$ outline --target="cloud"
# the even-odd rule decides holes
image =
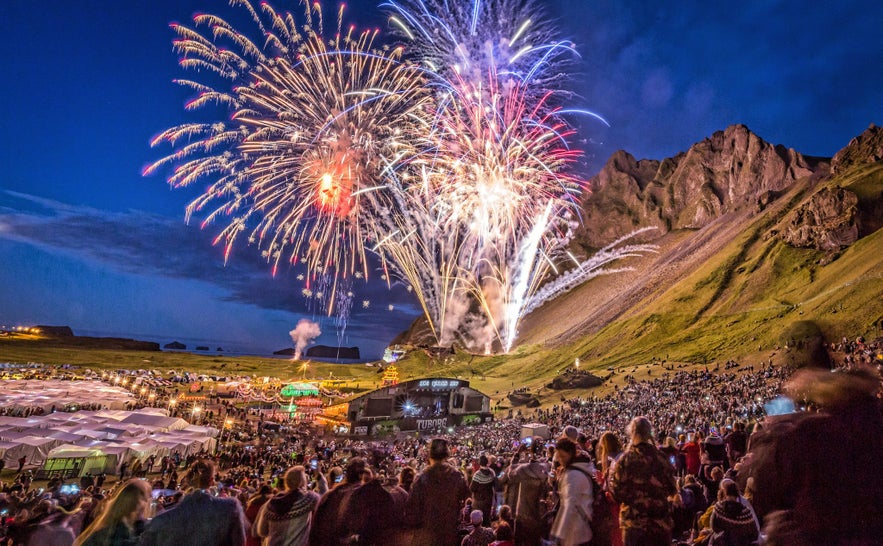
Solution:
[[[223,288],[224,301],[254,305],[264,309],[322,316],[323,311],[317,302],[306,299],[301,291],[303,283],[296,278],[302,271],[282,267],[276,278],[256,247],[244,245],[235,249],[228,263],[224,265],[222,249],[211,244],[213,232],[186,225],[180,220],[140,211],[112,212],[66,204],[30,195],[7,191],[0,194],[0,237],[109,267],[130,274],[202,281]],[[352,288],[356,302],[349,318],[353,335],[379,329],[395,333],[406,327],[419,313],[416,303],[400,285],[389,290],[378,274],[370,281],[355,281]],[[368,300],[375,304],[375,309],[362,309],[361,300]],[[372,325],[370,329],[352,327],[363,320]],[[395,310],[387,311],[390,304]]]

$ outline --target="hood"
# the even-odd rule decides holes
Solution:
[[[548,477],[548,473],[550,469],[548,464],[537,461],[532,461],[528,463],[521,463],[516,465],[519,469],[519,473],[523,473],[524,477],[532,479],[546,480]]]
[[[312,510],[313,506],[312,497],[298,490],[279,494],[275,496],[267,502],[268,515],[272,518],[276,519],[284,517],[295,517]]]
[[[595,472],[595,468],[593,464],[590,460],[584,460],[577,458],[572,461],[568,468],[569,469],[576,469],[581,471],[585,473],[590,477],[594,476]]]
[[[493,482],[495,478],[493,471],[488,468],[480,468],[473,476],[471,480],[479,484],[488,484]]]

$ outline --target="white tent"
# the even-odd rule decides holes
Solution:
[[[135,413],[131,413],[119,422],[121,423],[140,425],[144,425],[156,430],[166,431],[173,430],[180,430],[188,427],[189,423],[183,419],[159,414]]]
[[[95,474],[116,472],[118,465],[118,459],[116,455],[106,453],[102,446],[85,447],[67,444],[63,444],[50,451],[43,466],[43,470],[48,476],[58,472],[66,475],[81,476],[87,473]]]

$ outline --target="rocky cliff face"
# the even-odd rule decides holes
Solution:
[[[831,163],[832,174],[837,175],[856,165],[872,163],[883,159],[883,128],[872,124],[862,134],[852,139],[849,144],[835,155]]]
[[[828,252],[835,252],[854,243],[859,237],[858,198],[856,194],[840,187],[834,188],[823,188],[790,213],[783,223],[781,230],[781,237],[787,243],[795,247],[813,248]]]
[[[828,168],[822,160],[805,156],[783,146],[769,144],[742,125],[733,125],[692,146],[688,151],[663,160],[638,160],[624,151],[615,152],[601,171],[590,182],[590,188],[583,200],[583,225],[574,238],[575,243],[587,249],[598,248],[639,227],[656,226],[660,236],[673,229],[699,229],[724,214],[749,207],[762,207],[780,191],[790,186],[796,180]]]

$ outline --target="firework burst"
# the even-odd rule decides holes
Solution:
[[[187,105],[188,110],[217,106],[226,119],[208,123],[189,123],[166,130],[153,140],[152,145],[169,142],[176,150],[145,169],[147,175],[169,165],[176,166],[167,181],[177,188],[205,179],[212,181],[207,190],[187,207],[187,217],[203,215],[203,226],[225,217],[227,221],[215,240],[225,243],[225,261],[238,238],[246,231],[248,241],[261,247],[274,272],[282,261],[307,265],[307,287],[321,275],[331,277],[328,312],[333,310],[338,279],[369,275],[364,243],[371,240],[370,217],[388,200],[383,171],[395,171],[397,158],[410,157],[409,140],[401,136],[411,131],[427,98],[421,70],[400,62],[401,50],[374,46],[377,32],[343,28],[343,6],[337,13],[336,31],[329,37],[324,34],[322,8],[317,4],[304,4],[303,22],[298,23],[293,13],[276,11],[265,2],[258,9],[248,0],[230,2],[248,12],[255,26],[258,41],[250,38],[216,15],[197,14],[193,26],[171,25],[179,38],[173,42],[183,68],[208,72],[210,83],[176,80],[198,93]]]

